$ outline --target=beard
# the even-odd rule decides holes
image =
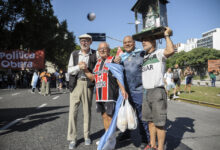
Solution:
[[[152,45],[149,46],[143,49],[147,52],[152,48]]]

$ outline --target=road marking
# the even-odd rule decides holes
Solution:
[[[37,109],[39,109],[47,105],[47,103],[45,103],[41,105],[36,108]]]
[[[59,98],[61,96],[57,96],[53,98],[54,100]]]
[[[19,93],[13,93],[12,96],[15,96],[21,94]]]
[[[7,125],[1,128],[0,130],[4,130],[19,122],[23,120],[25,118],[19,118],[11,122]]]

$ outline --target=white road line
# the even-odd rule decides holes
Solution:
[[[21,94],[19,93],[13,93],[12,96],[15,96]]]
[[[1,128],[0,129],[0,130],[4,130],[19,122],[24,119],[26,118],[19,118],[11,122],[7,125]]]
[[[45,103],[41,105],[36,108],[37,109],[39,109],[47,105],[47,103]]]
[[[53,98],[53,100],[57,99],[61,96],[57,96]]]

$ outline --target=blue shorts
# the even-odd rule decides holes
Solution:
[[[169,83],[171,84],[166,85],[166,90],[169,91],[171,91],[169,90],[173,88],[174,90],[175,86],[174,83]]]

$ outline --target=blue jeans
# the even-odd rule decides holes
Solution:
[[[215,87],[216,78],[212,78],[211,81],[211,86],[214,87]]]

